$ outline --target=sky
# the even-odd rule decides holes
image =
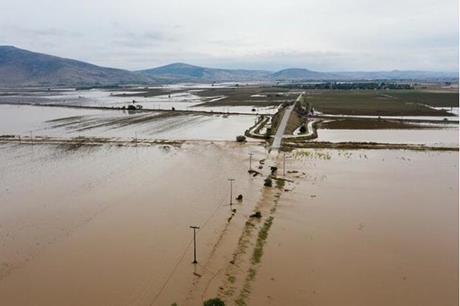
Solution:
[[[206,0],[70,0],[0,0],[0,45],[11,45],[28,50],[81,60],[99,65],[133,70],[150,68],[175,62],[183,62],[210,67],[276,70],[293,67],[324,71],[415,70],[446,71],[458,71],[459,59],[459,9],[457,0]]]

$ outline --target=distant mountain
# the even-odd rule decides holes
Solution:
[[[56,86],[60,85],[69,86],[92,85],[105,85],[133,83],[151,83],[152,79],[142,74],[119,69],[107,68],[94,65],[83,62],[29,51],[10,46],[0,46],[0,86]]]
[[[271,74],[270,72],[261,70],[227,69],[209,68],[191,65],[183,63],[174,63],[168,65],[150,69],[137,71],[148,76],[163,80],[171,81],[173,80],[179,82],[214,82],[237,81],[260,81],[269,79]]]
[[[307,69],[295,68],[291,68],[282,70],[276,72],[271,75],[271,79],[279,81],[284,81],[282,80],[290,81],[313,80],[332,80],[340,78],[340,77],[334,74],[321,72],[313,71]]]
[[[196,66],[183,63],[176,63],[155,68],[137,71],[131,71],[102,67],[79,61],[29,51],[10,46],[0,46],[0,87],[27,86],[85,86],[127,84],[150,84],[188,82],[205,83],[231,81],[235,82],[248,81],[284,82],[317,81],[382,80],[458,80],[458,73],[417,71],[401,71],[397,70],[391,71],[357,72],[321,72],[298,68],[291,68],[273,72],[261,70],[229,69],[221,69]]]

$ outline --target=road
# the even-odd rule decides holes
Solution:
[[[300,100],[304,93],[303,93],[298,96],[298,97],[294,103],[288,107],[287,107],[285,111],[282,119],[275,134],[271,149],[273,150],[271,151],[278,151],[281,146],[281,142],[288,122],[291,115],[292,111],[299,100]]]

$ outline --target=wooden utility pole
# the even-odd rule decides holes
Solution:
[[[233,202],[232,203],[233,198],[232,193],[232,185],[234,180],[235,182],[235,179],[231,178],[228,179],[228,180],[230,183],[230,206],[232,206]]]
[[[286,160],[286,154],[287,153],[283,152],[283,176],[286,176],[285,166]]]
[[[191,226],[189,227],[193,229],[194,248],[194,259],[192,263],[195,264],[197,264],[198,263],[196,257],[196,230],[199,229],[199,226]]]

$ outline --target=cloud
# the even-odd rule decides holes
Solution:
[[[390,0],[377,2],[373,0],[258,0],[246,1],[200,0],[192,1],[170,0],[132,0],[128,3],[121,0],[79,1],[17,0],[3,3],[0,12],[1,44],[15,45],[28,49],[92,62],[96,64],[131,69],[140,69],[177,61],[220,67],[276,69],[288,67],[305,67],[324,71],[337,70],[359,70],[382,69],[458,70],[458,0]]]

